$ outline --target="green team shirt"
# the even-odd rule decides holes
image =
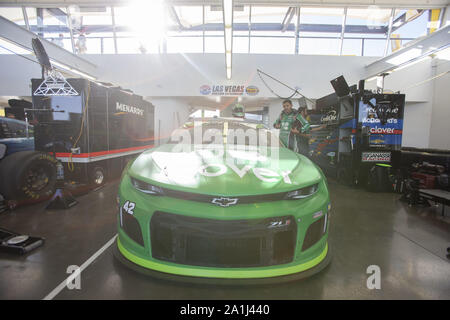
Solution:
[[[283,110],[278,119],[275,121],[274,126],[280,123],[280,139],[285,146],[289,147],[290,139],[292,139],[291,134],[291,129],[295,121],[298,120],[301,125],[301,133],[305,133],[309,132],[310,128],[309,122],[305,120],[303,116],[295,110],[291,110],[293,111],[287,115]]]

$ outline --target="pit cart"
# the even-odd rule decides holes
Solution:
[[[46,79],[32,79],[32,97],[33,109],[26,112],[35,126],[35,149],[53,155],[64,164],[64,179],[86,184],[101,185],[108,178],[118,177],[129,160],[133,157],[154,145],[154,106],[140,96],[117,87],[84,79],[69,78],[63,83],[51,82],[51,76]],[[55,90],[64,91],[60,96]]]
[[[395,94],[375,93],[364,89],[364,83],[360,81],[360,87],[352,86],[343,94],[334,93],[321,98],[316,101],[316,108],[310,114],[311,126],[327,124],[326,128],[311,133],[310,144],[310,156],[326,173],[335,177],[344,184],[354,184],[366,186],[371,190],[376,191],[386,190],[390,188],[391,183],[389,179],[400,162],[405,94]]]

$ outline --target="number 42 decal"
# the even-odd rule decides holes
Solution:
[[[135,204],[134,202],[131,202],[127,200],[124,204],[123,207],[122,207],[125,212],[132,215],[134,214]]]

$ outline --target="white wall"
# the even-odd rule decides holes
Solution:
[[[199,87],[206,84],[256,85],[260,90],[259,96],[268,97],[275,97],[261,81],[256,72],[258,68],[272,75],[292,87],[299,87],[302,93],[313,98],[318,98],[333,91],[329,81],[343,73],[349,83],[356,83],[363,74],[364,66],[375,60],[371,57],[325,56],[297,55],[233,54],[233,73],[232,80],[226,80],[223,54],[176,54],[148,55],[90,55],[86,57],[99,66],[99,72],[103,78],[126,87],[130,87],[139,94],[151,96],[200,96]],[[266,78],[267,83],[281,96],[288,96],[293,92]]]
[[[406,103],[404,117],[404,125],[402,146],[424,148],[450,149],[450,131],[448,125],[450,118],[449,104],[450,98],[450,78],[448,74],[435,80],[430,80],[439,73],[450,70],[448,61],[429,58],[419,63],[414,64],[401,70],[396,71],[385,77],[385,81],[384,90],[399,91],[406,94]],[[366,88],[371,89],[376,89],[376,81],[366,82]]]
[[[151,101],[155,108],[155,136],[159,135],[162,141],[160,142],[166,141],[174,129],[179,127],[188,120],[189,112],[189,106],[181,99],[172,98],[166,97],[145,97],[146,100]]]
[[[364,67],[376,59],[371,57],[290,55],[240,54],[233,54],[233,79],[228,82],[225,78],[224,54],[170,54],[156,55],[88,55],[84,57],[97,65],[101,81],[108,81],[126,88],[132,89],[135,93],[145,96],[156,105],[158,100],[156,119],[164,119],[162,128],[173,128],[173,111],[188,112],[188,105],[175,97],[180,96],[201,96],[199,89],[201,85],[255,85],[261,90],[257,96],[275,98],[258,77],[256,70],[260,69],[272,75],[292,87],[298,87],[302,93],[311,98],[318,98],[333,92],[329,80],[343,74],[350,85],[357,83],[364,73]],[[405,110],[405,117],[403,145],[412,147],[449,149],[448,129],[449,109],[448,104],[450,83],[448,74],[436,80],[420,83],[448,69],[449,63],[435,67],[430,59],[394,73],[386,77],[385,88],[405,93],[407,102]],[[2,79],[0,87],[0,96],[29,96],[31,92],[29,86],[31,77],[40,77],[40,69],[38,65],[18,56],[10,55],[0,55],[0,67],[2,71]],[[281,98],[269,102],[270,123],[272,123],[281,110]],[[289,96],[292,92],[271,80],[266,78],[267,82],[279,96]],[[373,82],[365,84],[368,89],[375,86]],[[170,97],[175,100],[164,100],[163,97]],[[180,122],[184,118],[180,114]]]
[[[343,73],[349,83],[356,83],[362,76],[364,66],[375,60],[371,57],[325,56],[295,55],[233,54],[233,80],[226,80],[223,54],[168,54],[124,55],[84,55],[85,59],[89,60],[98,66],[99,81],[107,81],[128,88],[143,96],[200,96],[199,87],[205,84],[256,85],[260,90],[259,96],[270,97],[275,97],[264,85],[259,78],[256,71],[259,68],[284,82],[292,87],[299,87],[301,92],[310,98],[318,98],[333,91],[329,81]],[[0,64],[3,80],[0,89],[0,95],[30,95],[29,79],[40,76],[40,69],[38,65],[21,57],[12,55],[0,55]],[[292,92],[269,79],[265,79],[280,96],[289,96]]]
[[[445,73],[450,70],[450,60],[440,60],[436,59],[436,65],[433,67],[435,75],[438,76],[444,73],[446,74],[433,80],[434,84],[433,99],[433,105],[431,119],[430,137],[429,147],[433,148],[450,150],[450,73]]]

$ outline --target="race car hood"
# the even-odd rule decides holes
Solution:
[[[138,180],[163,187],[181,191],[214,195],[255,195],[290,191],[314,184],[322,180],[322,175],[315,165],[307,158],[297,154],[286,148],[273,148],[263,149],[255,147],[250,149],[238,148],[230,148],[219,146],[167,144],[144,152],[128,167],[128,174]]]

